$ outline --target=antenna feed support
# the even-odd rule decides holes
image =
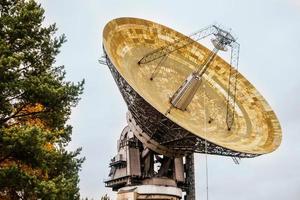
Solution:
[[[198,73],[194,72],[189,75],[184,82],[174,94],[171,98],[170,101],[170,102],[174,107],[179,109],[183,111],[185,111],[187,107],[191,102],[200,85],[201,81],[201,77]]]

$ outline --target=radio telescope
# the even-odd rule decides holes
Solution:
[[[109,179],[105,181],[106,186],[118,192],[117,199],[171,199],[175,200],[183,198],[190,200],[195,200],[194,167],[194,153],[212,154],[232,157],[235,161],[239,158],[250,158],[269,153],[277,149],[281,141],[281,129],[276,115],[263,97],[245,77],[238,72],[239,49],[240,45],[230,31],[215,25],[209,26],[195,33],[189,37],[167,27],[153,22],[136,18],[119,18],[111,21],[104,27],[103,36],[104,63],[108,66],[128,108],[127,119],[128,125],[124,128],[118,141],[118,153],[111,161]],[[210,50],[200,43],[203,38],[210,39],[214,49]],[[231,55],[228,63],[217,54],[222,51]]]

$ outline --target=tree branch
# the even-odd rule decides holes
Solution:
[[[25,92],[22,93],[8,99],[7,98],[5,102],[9,102],[10,101],[18,98],[22,96]]]
[[[16,115],[12,118],[17,118],[31,115],[37,115],[35,114],[50,112],[48,111],[36,111],[38,112],[33,112],[21,114],[20,115]]]
[[[8,117],[4,118],[0,120],[0,123],[4,123],[9,120],[13,118],[19,113],[21,112],[26,105],[25,104],[21,106],[15,113]]]

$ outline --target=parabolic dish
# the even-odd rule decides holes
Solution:
[[[159,144],[168,148],[180,151],[197,151],[197,144],[195,137],[202,141],[206,139],[214,150],[207,153],[245,157],[251,157],[272,152],[281,144],[281,129],[277,117],[267,102],[249,81],[239,73],[237,77],[237,86],[235,116],[233,128],[229,131],[226,125],[226,102],[229,73],[231,66],[218,55],[215,60],[205,73],[200,87],[186,111],[173,108],[170,113],[166,114],[171,105],[170,98],[190,73],[196,70],[211,51],[202,45],[196,42],[169,55],[157,72],[156,77],[151,82],[150,78],[158,61],[151,62],[141,66],[137,62],[146,54],[180,39],[187,37],[165,26],[146,20],[134,18],[120,18],[110,21],[105,27],[103,33],[103,47],[111,66],[112,73],[133,116],[144,132],[154,132],[148,136]],[[156,131],[165,117],[168,123],[173,122],[183,135],[175,135],[175,131],[169,133],[169,139],[164,138],[168,132]],[[143,108],[133,99],[138,96],[148,108]],[[186,137],[185,143],[175,144],[180,138]],[[155,118],[151,118],[152,112],[161,113]],[[143,112],[144,119],[134,113]],[[150,121],[153,127],[146,127]],[[223,149],[232,153],[222,153]],[[175,138],[172,144],[172,133]],[[203,152],[199,147],[197,152]],[[152,111],[149,106],[153,107]]]

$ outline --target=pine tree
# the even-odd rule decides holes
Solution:
[[[66,123],[71,113],[71,108],[77,105],[79,97],[83,90],[83,81],[76,84],[65,80],[65,73],[64,66],[55,66],[55,59],[61,46],[66,40],[65,35],[55,36],[57,29],[55,24],[43,27],[44,11],[41,5],[32,0],[0,0],[0,199],[74,199],[80,199],[78,184],[79,180],[78,173],[84,158],[78,158],[81,149],[71,152],[65,149],[70,140],[72,127]]]

